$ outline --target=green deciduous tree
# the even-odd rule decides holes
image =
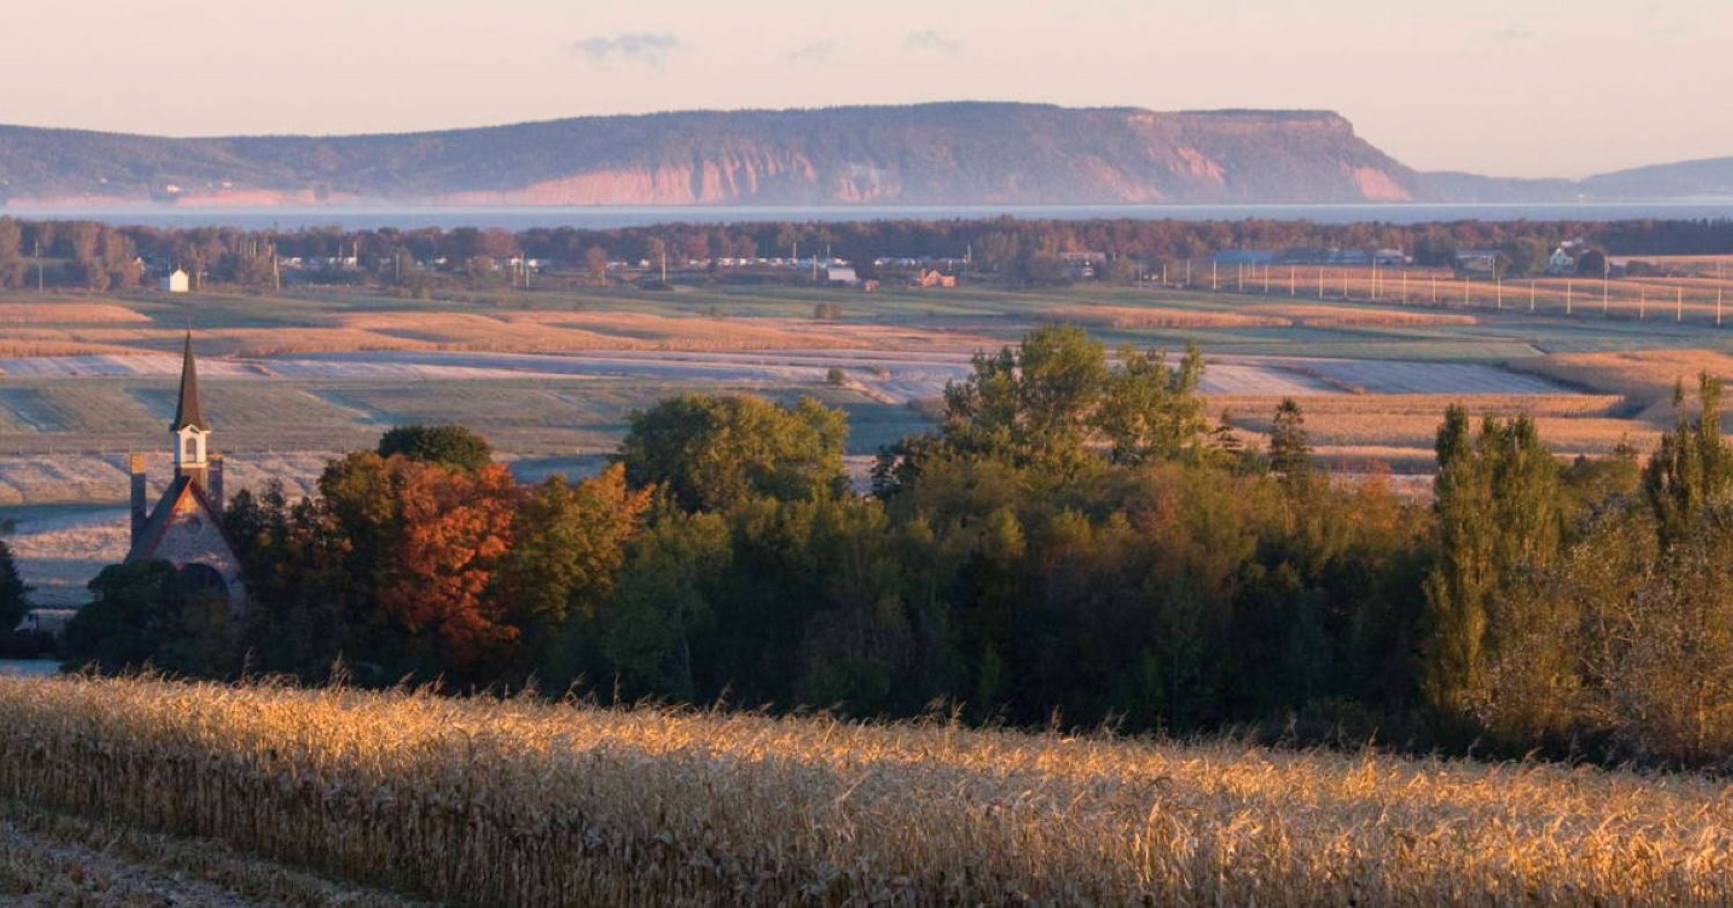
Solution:
[[[1150,356],[1140,351],[1125,351],[1120,368],[1109,377],[1098,423],[1111,444],[1111,456],[1115,463],[1136,464],[1176,458],[1193,451],[1208,428],[1204,402],[1196,393],[1205,367],[1201,352],[1195,345],[1188,345],[1186,354],[1177,367],[1168,366],[1164,355]]]
[[[689,510],[725,510],[755,495],[790,500],[834,494],[847,489],[842,460],[848,428],[845,414],[806,397],[790,408],[755,397],[687,395],[671,399],[636,415],[615,459],[624,465],[626,478],[636,488],[654,485],[664,489],[680,507]]]
[[[1540,443],[1533,421],[1524,415],[1507,422],[1488,417],[1472,438],[1466,411],[1453,405],[1438,433],[1436,449],[1439,469],[1435,482],[1438,560],[1425,585],[1429,622],[1425,688],[1432,706],[1448,720],[1467,721],[1490,694],[1489,673],[1509,624],[1518,619],[1500,612],[1501,604],[1514,601],[1512,592],[1555,558],[1560,542],[1559,465]]]
[[[408,425],[391,428],[381,438],[377,450],[381,457],[400,455],[410,460],[438,464],[474,474],[492,463],[492,448],[486,439],[464,427],[452,425]]]
[[[94,601],[80,609],[68,626],[65,639],[69,661],[110,672],[151,667],[175,673],[221,675],[233,669],[234,654],[229,639],[229,604],[225,594],[202,581],[200,565],[181,571],[164,561],[130,563],[106,567],[89,585]]]

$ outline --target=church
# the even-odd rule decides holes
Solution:
[[[169,428],[174,438],[174,475],[153,508],[147,509],[147,482],[144,454],[131,455],[131,541],[127,562],[160,560],[172,563],[194,589],[213,589],[226,596],[231,608],[238,611],[246,604],[239,559],[223,528],[223,459],[209,450],[210,426],[202,413],[191,332],[187,334],[176,411]]]

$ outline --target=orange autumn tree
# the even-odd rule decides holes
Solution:
[[[429,633],[442,655],[442,662],[458,672],[467,672],[482,663],[505,656],[519,631],[506,620],[506,608],[492,589],[502,557],[510,550],[516,530],[519,489],[505,465],[492,464],[471,475],[442,466],[394,457],[386,461],[392,474],[400,527],[378,594],[379,608],[400,621],[412,634]]]
[[[490,464],[478,468],[366,451],[331,462],[320,480],[322,524],[343,561],[333,587],[344,592],[349,652],[360,662],[372,662],[385,677],[438,672],[469,679],[533,676],[546,667],[560,634],[578,632],[573,623],[592,619],[611,591],[653,492],[629,488],[623,467],[614,465],[595,477],[572,483],[558,476],[532,486],[518,485],[504,465]]]

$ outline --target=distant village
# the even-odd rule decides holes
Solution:
[[[377,229],[307,228],[294,231],[117,227],[94,222],[23,221],[0,217],[0,288],[104,290],[152,287],[171,293],[196,293],[212,287],[279,289],[291,285],[369,285],[419,295],[443,287],[473,290],[497,287],[553,289],[613,285],[654,291],[678,284],[807,284],[858,289],[947,289],[966,283],[1035,288],[1079,282],[1206,286],[1208,273],[1280,266],[1342,269],[1423,268],[1469,276],[1670,276],[1695,273],[1703,264],[1684,260],[1727,247],[1733,227],[1714,223],[1648,222],[1572,223],[1472,222],[1420,225],[1338,225],[1272,221],[1204,222],[1113,220],[1082,223],[1009,219],[724,225],[683,223],[601,230],[560,227],[523,230],[460,228]]]

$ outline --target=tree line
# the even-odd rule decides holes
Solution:
[[[243,558],[248,608],[231,615],[217,594],[181,588],[170,566],[134,563],[105,569],[67,635],[73,657],[113,672],[148,663],[173,672],[390,685],[407,678],[447,686],[578,690],[607,701],[647,699],[906,718],[942,708],[979,722],[1189,733],[1244,726],[1276,739],[1501,750],[1706,765],[1733,758],[1733,565],[1719,555],[1733,540],[1733,454],[1719,435],[1718,383],[1704,378],[1694,412],[1680,395],[1680,420],[1644,467],[1634,454],[1565,463],[1547,452],[1529,418],[1473,420],[1459,407],[1443,415],[1434,503],[1414,504],[1377,479],[1334,478],[1313,463],[1301,407],[1285,400],[1262,450],[1209,419],[1196,390],[1204,365],[1195,349],[1175,360],[1130,349],[1113,358],[1081,329],[1054,325],[974,361],[972,376],[949,387],[940,426],[882,450],[863,495],[843,473],[844,415],[811,400],[783,406],[750,396],[681,396],[636,415],[610,466],[594,478],[517,483],[477,436],[455,427],[405,427],[327,466],[314,497],[289,502],[279,487],[235,496],[224,521]]]
[[[799,257],[828,253],[857,264],[884,258],[968,259],[974,269],[1010,283],[1037,284],[1069,280],[1060,254],[1081,251],[1104,252],[1110,261],[1097,278],[1128,281],[1172,263],[1230,249],[1400,249],[1428,267],[1451,265],[1458,249],[1501,249],[1518,274],[1542,267],[1546,253],[1561,241],[1582,238],[1609,254],[1722,254],[1733,252],[1733,221],[1632,220],[1609,222],[1462,221],[1414,225],[1367,222],[1338,224],[1262,219],[1207,221],[1108,219],[1077,221],[1003,218],[983,219],[712,224],[682,223],[606,229],[537,228],[514,232],[498,228],[348,230],[333,227],[278,231],[222,227],[166,228],[0,218],[0,288],[25,286],[40,278],[44,284],[100,290],[133,288],[141,280],[140,258],[161,269],[179,266],[214,283],[259,288],[275,286],[283,258],[357,260],[359,268],[318,271],[321,281],[408,285],[427,282],[428,274],[415,265],[440,262],[435,271],[471,283],[507,280],[507,273],[488,266],[521,255],[551,263],[567,272],[605,277],[607,262],[706,262],[719,258]]]

